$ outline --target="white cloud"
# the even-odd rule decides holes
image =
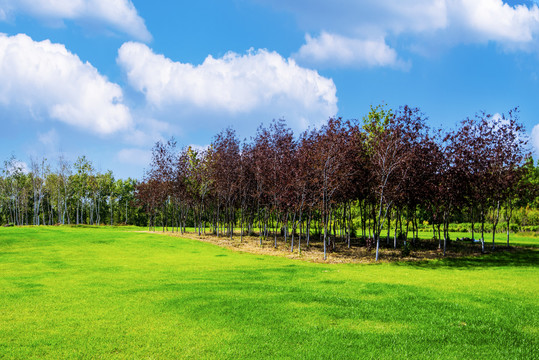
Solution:
[[[146,150],[135,148],[127,148],[119,151],[116,156],[119,161],[123,163],[128,164],[143,166],[149,166],[151,159],[151,150]]]
[[[539,47],[539,8],[537,4],[511,6],[501,0],[402,0],[397,2],[392,0],[341,0],[329,2],[325,0],[298,0],[294,1],[278,0],[253,0],[293,14],[302,28],[309,33],[321,33],[320,37],[314,39],[307,36],[307,42],[300,50],[298,60],[304,61],[308,54],[313,54],[312,63],[319,58],[320,64],[327,65],[327,59],[332,50],[338,50],[346,55],[335,53],[332,62],[333,66],[357,66],[358,62],[370,66],[394,66],[392,51],[381,39],[391,38],[395,48],[420,49],[424,46],[449,47],[462,43],[479,43],[494,42],[509,50],[520,50],[537,51]],[[371,50],[374,58],[380,58],[386,61],[365,62],[364,49],[371,43]],[[354,54],[359,60],[355,62],[346,60]],[[422,51],[429,54],[428,49]]]
[[[318,38],[313,38],[309,35],[306,35],[306,42],[294,56],[300,62],[332,67],[333,66],[364,67],[388,66],[401,68],[406,67],[406,64],[398,58],[396,51],[387,45],[383,39],[369,40],[364,40],[344,37],[339,35],[322,32]]]
[[[35,42],[29,37],[22,34],[10,37],[0,33],[0,102],[0,106],[12,109],[37,117],[49,117],[74,126],[100,134],[108,134],[129,128],[132,122],[130,111],[123,103],[123,92],[118,85],[110,82],[89,63],[84,63],[61,44],[54,44],[49,41]]]
[[[460,0],[448,2],[452,4],[448,15],[451,19],[451,23],[452,27],[457,29],[462,26],[465,30],[462,36],[469,36],[474,40],[482,42],[487,41],[496,41],[510,47],[517,46],[524,44],[530,44],[536,39],[539,34],[539,9],[535,3],[531,8],[524,5],[518,5],[513,7],[499,0],[477,0],[473,1]],[[467,39],[462,39],[464,43]]]
[[[37,18],[56,21],[71,20],[97,23],[129,35],[134,38],[143,41],[147,41],[151,40],[151,36],[145,25],[144,21],[138,14],[131,0],[0,0],[0,20],[3,20],[17,13],[24,13]]]
[[[358,36],[374,38],[379,38],[391,33],[432,31],[431,30],[445,27],[447,22],[447,2],[452,0],[402,0],[398,1],[390,0],[338,0],[334,1],[320,0],[253,0],[253,1],[266,4],[277,9],[292,13],[296,17],[301,28],[310,32],[324,30],[328,32],[341,34],[345,36]]]
[[[243,55],[230,52],[221,58],[214,58],[209,55],[201,65],[176,62],[155,53],[144,44],[130,42],[125,44],[120,48],[117,61],[126,73],[130,86],[144,94],[149,104],[159,110],[174,109],[183,114],[213,114],[222,118],[233,116],[236,120],[242,116],[256,115],[264,117],[268,120],[282,116],[296,125],[308,118],[312,124],[337,113],[336,87],[332,80],[321,76],[315,71],[300,67],[291,59],[285,59],[277,53],[265,50],[251,51]],[[201,125],[202,117],[198,116],[196,125]]]

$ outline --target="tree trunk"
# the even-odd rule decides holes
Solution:
[[[240,209],[241,213],[240,220],[240,244],[243,240],[243,234],[244,212],[244,208],[243,205]]]
[[[309,210],[309,213],[306,226],[306,246],[309,247],[310,237],[311,219],[312,213],[311,211],[313,210]]]
[[[349,204],[348,218],[347,227],[347,237],[348,247],[350,250],[351,246],[351,238],[352,220],[352,205],[350,201]]]
[[[506,208],[507,227],[507,247],[509,247],[510,233],[510,221],[512,217],[512,209],[513,211],[512,202],[510,198],[508,201],[508,205]]]
[[[294,248],[294,239],[296,227],[296,212],[295,210],[292,219],[292,226],[291,243],[291,252],[293,252]]]
[[[447,240],[449,223],[448,216],[445,212],[444,215],[444,240],[443,255],[445,258],[446,254]]]
[[[394,237],[394,249],[397,249],[397,237],[398,225],[400,218],[400,211],[397,207],[396,212],[395,222]]]
[[[377,262],[379,259],[379,252],[380,234],[377,230],[374,235],[375,236],[376,246],[376,254],[375,261]],[[382,210],[383,201],[384,197],[384,192],[382,187],[382,193],[381,191],[380,197],[378,213],[378,221],[381,222]],[[385,209],[387,213],[389,207]],[[380,232],[381,230],[381,226],[379,226]],[[376,226],[375,224],[375,228],[376,230]],[[376,223],[376,218],[375,221]]]
[[[495,218],[493,222],[493,231],[492,246],[493,251],[495,248],[495,238],[496,230],[498,223],[499,219],[500,207],[500,202],[498,199],[497,203],[496,214]]]
[[[474,215],[474,208],[472,204],[471,209],[471,227],[472,243],[475,241],[474,234],[475,230]]]
[[[484,213],[483,206],[481,206],[481,253],[484,253],[484,247],[485,249],[484,242]]]
[[[438,235],[439,245],[438,249],[441,249],[441,242],[440,229],[440,225],[438,222]],[[436,233],[436,230],[435,231]]]
[[[277,230],[279,227],[279,217],[277,212],[276,210],[274,218],[275,222],[274,241],[274,248],[277,248]]]
[[[387,236],[386,243],[388,247],[390,244],[390,235],[391,211],[388,211],[387,214],[387,219],[386,217],[387,223]]]

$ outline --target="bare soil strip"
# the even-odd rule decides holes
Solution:
[[[274,247],[274,237],[269,237],[260,244],[259,236],[244,236],[242,241],[238,233],[232,238],[222,236],[218,237],[211,234],[199,235],[195,233],[182,233],[167,231],[142,231],[146,233],[159,234],[176,237],[192,239],[214,244],[235,251],[261,255],[277,256],[317,263],[375,263],[375,249],[369,249],[365,246],[358,245],[359,239],[353,239],[351,249],[346,244],[339,240],[335,244],[328,248],[327,255],[327,260],[324,261],[323,252],[323,244],[317,241],[306,246],[303,238],[301,242],[301,253],[298,248],[297,237],[295,240],[293,253],[291,250],[290,237],[286,245],[282,237],[277,237],[277,248]],[[400,248],[380,247],[380,262],[417,261],[440,259],[444,257],[437,241],[421,239],[407,257],[403,256]],[[480,256],[480,245],[464,244],[451,241],[446,252],[446,258],[455,258],[467,256]],[[504,250],[516,250],[516,247],[507,248],[498,247]]]

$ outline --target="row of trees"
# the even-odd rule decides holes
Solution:
[[[58,159],[54,169],[46,159],[37,160],[32,159],[27,170],[25,164],[13,157],[5,161],[0,178],[0,224],[27,225],[82,224],[101,224],[134,223],[146,224],[146,215],[138,209],[132,207],[135,194],[136,180],[128,178],[127,180],[115,179],[112,171],[101,173],[96,171],[92,163],[86,157],[81,156],[72,165],[62,157]]]
[[[306,131],[297,138],[282,120],[275,121],[268,127],[261,126],[250,141],[240,141],[231,128],[220,132],[206,150],[197,150],[190,147],[177,150],[174,140],[155,144],[149,170],[137,188],[137,199],[148,215],[150,226],[160,223],[182,232],[191,220],[199,234],[208,230],[218,235],[234,236],[235,227],[239,227],[240,238],[257,230],[260,242],[272,235],[275,247],[280,234],[293,252],[296,245],[301,252],[301,238],[309,244],[313,233],[319,234],[324,247],[324,258],[338,240],[346,241],[348,248],[354,235],[366,240],[367,246],[375,246],[377,260],[383,229],[387,229],[386,242],[396,248],[398,241],[407,242],[410,229],[413,243],[418,240],[419,220],[428,220],[445,254],[450,221],[472,221],[472,238],[476,230],[475,222],[480,225],[482,251],[485,247],[484,227],[488,214],[493,220],[492,227],[495,234],[501,215],[510,224],[513,208],[536,198],[537,185],[529,173],[536,170],[526,150],[526,134],[518,119],[518,109],[511,110],[507,115],[495,116],[483,113],[462,121],[457,129],[445,132],[427,127],[425,115],[418,109],[405,106],[394,112],[383,106],[377,106],[361,121],[347,121],[332,117],[322,128]]]
[[[471,222],[472,238],[479,232],[483,251],[486,220],[490,222],[489,228],[495,233],[501,220],[506,222],[508,244],[514,207],[520,222],[524,213],[529,226],[538,207],[539,170],[526,152],[526,135],[518,120],[518,110],[513,108],[507,115],[493,116],[483,113],[462,121],[456,129],[449,131],[434,131],[426,125],[426,118],[420,110],[404,106],[395,112],[377,105],[361,120],[330,119],[323,127],[295,136],[282,120],[275,121],[268,127],[261,126],[250,140],[240,141],[232,129],[227,129],[218,134],[207,149],[178,148],[174,141],[156,143],[149,169],[142,181],[115,179],[111,171],[99,173],[85,156],[71,164],[61,157],[54,165],[45,160],[31,160],[28,169],[14,157],[5,162],[0,177],[0,224],[28,225],[57,224],[129,224],[171,227],[182,232],[193,225],[198,233],[211,232],[232,237],[238,229],[241,240],[245,234],[258,234],[261,243],[271,237],[274,246],[281,237],[292,251],[304,242],[319,241],[323,243],[325,256],[341,240],[349,247],[356,238],[378,251],[384,232],[386,247],[417,242],[420,225],[429,222],[441,248],[446,249],[450,222]]]

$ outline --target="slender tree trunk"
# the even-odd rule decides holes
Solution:
[[[498,199],[497,204],[496,213],[495,218],[493,222],[493,228],[492,249],[493,251],[495,248],[495,238],[496,230],[499,220],[500,206],[500,202]]]
[[[347,229],[347,237],[348,247],[350,250],[351,246],[351,238],[352,220],[352,205],[350,201],[349,204],[348,218]]]
[[[362,237],[365,241],[366,239],[366,201],[365,199],[360,206],[361,217],[362,231]]]
[[[286,212],[286,215],[283,221],[284,237],[285,244],[288,244],[288,212]]]
[[[379,207],[378,212],[378,219],[381,220],[382,213],[382,209],[384,194],[383,188],[382,187],[382,192],[380,195]],[[377,262],[379,259],[379,242],[380,238],[379,233],[375,233],[376,247],[376,256],[375,261]],[[375,227],[376,229],[376,224]]]
[[[230,237],[231,241],[233,239],[235,224],[235,216],[234,211],[231,206],[230,223],[230,228],[231,228],[230,233]]]
[[[484,253],[485,249],[484,238],[484,214],[483,205],[481,205],[481,253]]]
[[[327,238],[328,220],[329,220],[327,196],[325,184],[324,183],[323,198],[323,220],[324,224],[323,225],[324,229],[323,240],[324,256],[324,260],[327,260]]]
[[[311,218],[312,214],[312,210],[309,210],[309,212],[306,227],[306,246],[309,247],[310,239]]]
[[[387,211],[387,236],[386,243],[388,247],[390,244],[390,235],[391,215],[391,211]]]
[[[240,243],[243,242],[243,232],[244,214],[244,210],[243,203],[240,209],[241,214],[240,215]]]
[[[475,241],[474,235],[475,231],[474,214],[474,208],[472,203],[471,210],[471,227],[472,243]]]
[[[291,252],[293,252],[294,248],[294,240],[296,225],[295,226],[296,216],[296,212],[295,210],[292,219],[292,226],[291,243]]]
[[[274,214],[275,227],[274,236],[274,248],[277,248],[277,235],[278,231],[277,230],[279,227],[279,217],[276,211]]]
[[[408,245],[407,244],[409,229],[409,224],[410,222],[408,218],[409,214],[407,212],[406,221],[406,230],[404,238],[404,246]]]
[[[398,224],[400,217],[400,211],[397,207],[396,212],[395,222],[394,237],[394,249],[397,249],[397,238]]]
[[[510,198],[508,201],[508,204],[506,208],[507,227],[507,247],[509,247],[510,233],[510,221],[512,216],[512,212],[513,208],[512,207],[512,202]]]
[[[259,233],[259,245],[262,246],[262,234],[261,221],[260,206],[260,202],[258,199],[257,210],[258,219]]]
[[[444,240],[443,255],[445,258],[446,254],[447,241],[448,231],[449,222],[448,220],[448,216],[445,212],[444,217]]]
[[[327,227],[328,226],[324,225],[323,246],[324,252],[324,260],[327,260],[327,248],[326,244],[327,232]]]
[[[438,224],[438,236],[439,244],[438,249],[441,249],[441,243],[440,228],[440,224]],[[436,233],[436,230],[433,231]],[[434,223],[433,226],[434,228]]]

